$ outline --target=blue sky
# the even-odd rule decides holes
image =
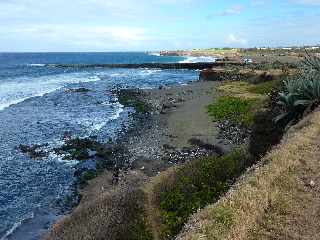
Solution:
[[[266,46],[307,45],[320,43],[320,0],[245,0],[239,1],[221,0],[72,0],[0,0],[0,51],[126,51],[205,48],[214,47],[243,47]]]

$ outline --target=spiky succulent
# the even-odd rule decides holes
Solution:
[[[275,120],[277,122],[281,121],[285,121],[285,123],[290,125],[294,121],[299,119],[306,111],[309,111],[319,105],[320,101],[320,58],[310,55],[308,52],[305,59],[302,63],[299,74],[296,78],[284,81],[284,92],[280,93],[279,100],[278,104],[282,106],[284,110],[284,113],[278,116]]]

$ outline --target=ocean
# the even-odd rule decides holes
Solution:
[[[161,85],[169,85],[183,84],[198,79],[198,72],[190,70],[129,69],[85,68],[59,68],[45,65],[49,64],[97,64],[120,63],[153,63],[209,61],[213,59],[178,57],[164,57],[157,54],[137,53],[0,53],[0,240],[7,239],[20,239],[13,236],[26,222],[41,216],[48,226],[62,210],[64,201],[72,194],[76,161],[65,161],[49,150],[63,144],[63,135],[67,132],[76,137],[84,137],[95,136],[102,142],[110,138],[115,139],[120,135],[124,126],[130,126],[130,114],[134,109],[126,108],[120,104],[112,93],[113,88],[155,88]],[[49,156],[41,160],[32,159],[21,152],[18,147],[22,145],[42,145],[42,149],[50,152]],[[78,93],[71,89],[85,88],[89,90],[86,94]],[[38,239],[35,235],[23,235],[22,239]]]

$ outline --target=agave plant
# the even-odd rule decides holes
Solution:
[[[281,93],[280,92],[279,97],[278,105],[282,106],[285,111],[274,119],[276,123],[282,122],[286,125],[291,125],[295,120],[299,118],[302,113],[301,110],[303,108],[301,105],[297,105],[297,102],[301,100],[299,100],[299,95],[294,93],[290,93],[284,94],[286,93]]]
[[[308,67],[316,71],[320,72],[320,59],[319,57],[310,55],[308,51],[306,51],[306,56],[303,62],[302,62],[308,69]]]
[[[311,55],[308,53],[300,68],[300,74],[294,79],[288,80],[284,82],[284,86],[285,92],[280,93],[279,100],[278,104],[283,107],[284,113],[278,116],[275,120],[277,122],[282,121],[286,124],[290,125],[296,121],[307,112],[309,112],[313,109],[320,104],[320,58]]]

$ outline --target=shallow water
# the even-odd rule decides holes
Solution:
[[[45,144],[44,149],[49,150],[62,144],[62,137],[67,130],[74,136],[97,136],[100,141],[119,136],[123,127],[130,125],[129,113],[132,109],[123,108],[110,91],[114,88],[125,88],[130,87],[151,88],[163,85],[182,84],[198,78],[197,71],[181,70],[125,69],[111,69],[95,68],[79,69],[73,68],[61,69],[43,66],[43,64],[52,63],[62,64],[71,63],[131,63],[154,62],[170,62],[185,61],[187,58],[151,56],[143,53],[88,53],[14,54],[0,54],[0,239],[4,239],[14,232],[17,240],[21,235],[22,223],[29,222],[37,216],[41,219],[55,219],[48,216],[53,213],[58,214],[62,211],[61,201],[71,194],[74,179],[73,174],[76,165],[75,161],[63,161],[53,154],[42,160],[34,160],[21,153],[17,148],[21,144],[29,145],[38,144]],[[68,89],[87,88],[88,93],[73,92]],[[37,237],[25,235],[25,239],[37,239]]]

